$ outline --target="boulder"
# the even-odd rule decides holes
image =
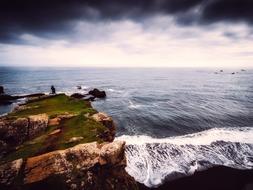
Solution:
[[[40,114],[36,115],[33,115],[28,117],[29,123],[29,129],[28,133],[29,139],[31,139],[35,137],[46,129],[48,125],[48,121],[49,119],[47,114]]]
[[[81,99],[85,97],[85,95],[79,93],[75,93],[71,95],[72,98]]]
[[[116,132],[116,126],[112,118],[105,113],[101,112],[94,114],[90,117],[93,119],[98,122],[99,122],[105,126],[108,130],[107,130],[102,134],[100,134],[100,137],[104,139],[106,141],[112,142],[114,139]]]
[[[82,89],[82,88],[79,84],[77,87],[78,90]]]
[[[9,162],[0,166],[0,185],[3,184],[6,186],[10,186],[10,185],[14,184],[15,181],[20,171],[21,167],[23,163],[23,159],[19,159],[11,162]]]
[[[95,89],[92,90],[87,93],[97,98],[105,98],[106,96],[106,95],[105,91],[101,91],[95,88]]]
[[[1,120],[0,118],[0,140],[4,141],[7,144],[14,145],[18,145],[22,143],[27,139],[29,127],[29,122],[27,118],[19,118],[15,120],[10,119],[6,118],[2,118]]]
[[[0,86],[0,94],[4,94],[4,87],[2,86]]]

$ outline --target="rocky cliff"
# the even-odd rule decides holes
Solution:
[[[59,95],[33,99],[26,104],[19,107],[5,117],[0,118],[0,189],[86,189],[138,189],[137,184],[133,178],[128,175],[124,169],[126,165],[125,151],[125,143],[121,141],[113,141],[115,136],[116,128],[112,118],[104,113],[99,113],[93,109],[88,101],[75,99],[63,94]]]
[[[59,150],[51,152],[34,157],[29,158],[26,160],[20,159],[0,165],[0,184],[1,189],[56,189],[112,189],[138,189],[137,183],[125,172],[126,161],[124,151],[125,142],[119,141],[113,141],[115,142],[98,144],[97,142],[76,145],[74,147],[63,150]]]

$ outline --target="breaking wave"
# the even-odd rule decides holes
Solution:
[[[139,182],[144,184],[149,187],[156,187],[163,183],[163,181],[171,180],[185,176],[191,175],[196,171],[204,170],[214,166],[222,165],[238,169],[253,169],[253,128],[244,127],[246,128],[215,128],[202,132],[181,136],[158,139],[147,136],[130,136],[124,135],[117,138],[117,140],[122,140],[126,141],[127,172]]]

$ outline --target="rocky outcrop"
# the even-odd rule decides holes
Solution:
[[[32,139],[42,132],[47,128],[48,122],[48,116],[45,114],[39,114],[37,115],[33,115],[28,117],[29,122],[28,127],[28,135],[29,139]]]
[[[19,177],[22,177],[23,184],[14,187],[17,189],[35,189],[43,187],[46,189],[54,189],[56,184],[61,184],[61,189],[138,189],[137,184],[134,179],[127,174],[125,170],[126,163],[125,154],[124,156],[125,143],[121,141],[116,141],[109,143],[99,144],[95,142],[91,143],[77,145],[74,147],[64,150],[60,150],[44,154],[36,157],[28,158],[24,165],[23,171],[19,172],[18,168],[20,168],[21,164],[17,165],[20,167],[13,167],[17,161],[0,166],[0,186],[13,188],[14,178],[9,179],[8,175],[14,177],[19,173]]]
[[[18,175],[20,171],[23,161],[23,159],[19,159],[2,165],[0,167],[0,186],[1,188],[1,184],[6,186],[10,186],[14,184],[15,180],[17,180]]]
[[[112,142],[114,139],[116,132],[116,127],[112,118],[105,113],[101,112],[100,112],[98,113],[97,113],[91,116],[91,118],[98,122],[99,122],[105,126],[108,130],[106,130],[102,135],[101,133],[101,138],[102,138],[106,141]]]
[[[105,98],[106,96],[106,95],[105,91],[101,91],[95,88],[95,89],[92,90],[87,93],[97,98]]]
[[[48,125],[51,126],[55,125],[59,125],[61,121],[65,119],[69,119],[76,116],[77,115],[73,114],[65,113],[66,114],[62,114],[58,115],[55,117],[49,120]]]
[[[27,117],[15,119],[11,118],[5,117],[0,118],[0,139],[2,143],[6,145],[4,150],[0,150],[2,155],[6,150],[11,151],[16,146],[21,144],[25,141],[33,138],[37,136],[47,128],[48,124],[48,116],[45,114],[40,114],[38,115],[34,115]]]
[[[34,99],[34,98],[36,99],[41,97],[46,95],[43,93],[39,93],[26,95],[18,96],[14,96],[6,94],[0,93],[0,105],[10,104],[14,102],[12,101],[23,98]],[[0,90],[1,92],[1,88]]]
[[[71,95],[72,98],[81,99],[85,97],[85,95],[79,93],[75,93]]]

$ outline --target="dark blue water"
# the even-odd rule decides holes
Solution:
[[[51,84],[55,86],[57,91],[69,94],[76,92],[85,92],[94,87],[105,90],[107,94],[106,100],[97,100],[92,104],[96,109],[107,113],[112,116],[118,126],[117,133],[118,138],[127,142],[126,152],[128,164],[126,169],[130,175],[134,176],[136,180],[151,187],[161,184],[164,179],[172,179],[176,176],[190,175],[195,171],[217,165],[224,165],[241,169],[253,168],[253,70],[227,69],[215,75],[216,69],[170,69],[162,68],[158,69],[102,68],[0,68],[0,85],[5,86],[7,94],[25,94],[41,92],[49,92]],[[13,106],[0,106],[0,114],[7,113]],[[83,90],[77,90],[76,85],[81,85]],[[238,72],[232,76],[231,72]]]
[[[196,132],[216,127],[238,127],[253,126],[253,71],[228,70],[218,74],[214,74],[215,69],[126,69],[128,68],[116,69],[78,68],[72,69],[62,68],[58,69],[46,68],[0,68],[0,84],[6,88],[6,93],[13,94],[24,94],[40,92],[49,92],[51,85],[55,85],[57,91],[70,93],[77,92],[76,86],[81,84],[86,92],[89,88],[96,87],[100,89],[104,89],[107,93],[107,99],[95,101],[94,105],[99,111],[103,111],[111,115],[117,123],[118,127],[118,135],[125,134],[135,135],[136,134],[144,134],[156,137],[165,137]],[[7,107],[0,107],[0,113],[6,112]],[[239,71],[239,73],[232,75],[232,71]]]

